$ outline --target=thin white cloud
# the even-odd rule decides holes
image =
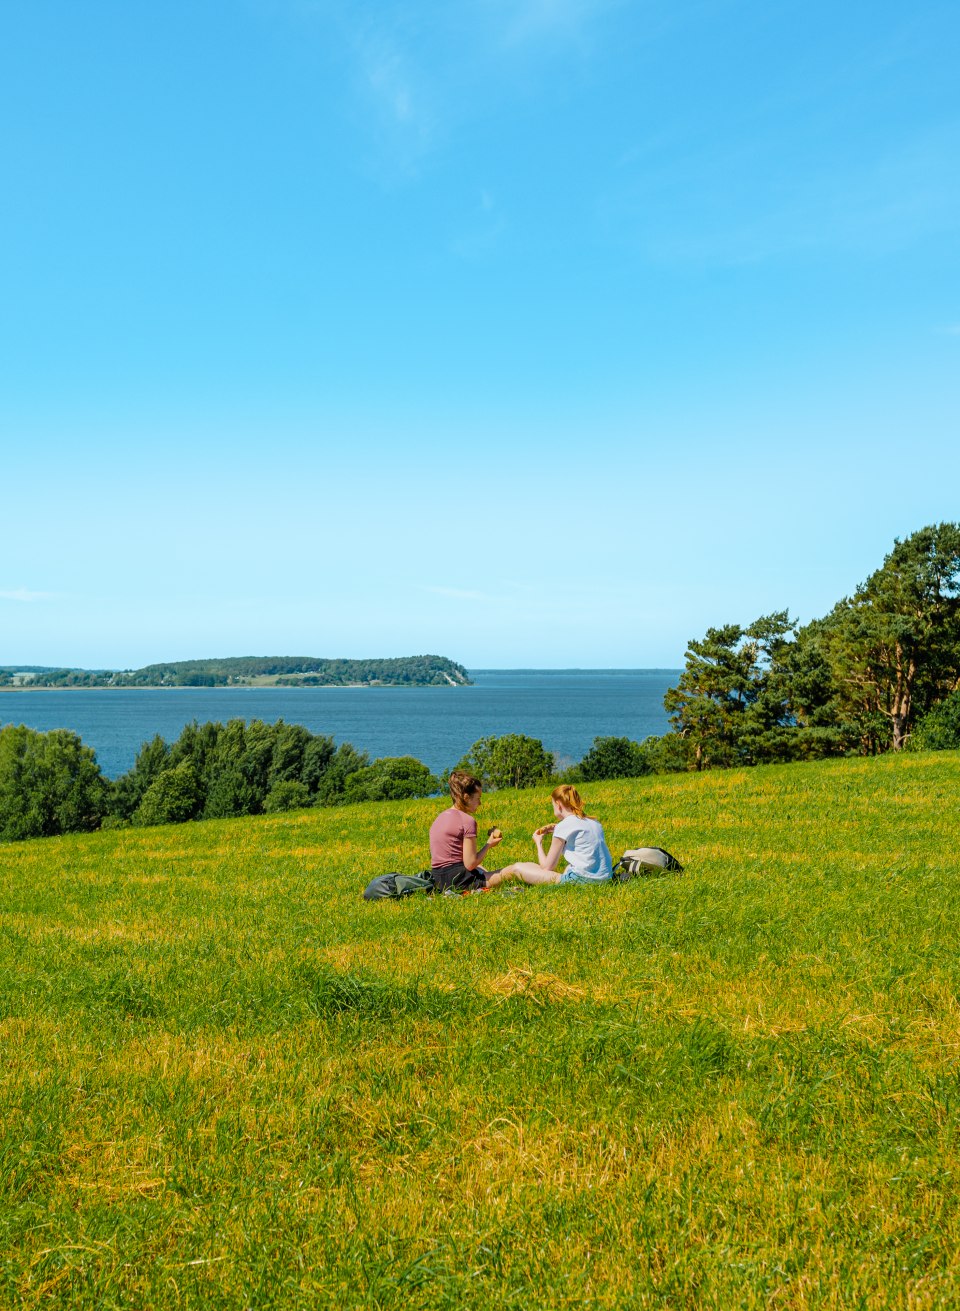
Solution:
[[[345,48],[355,107],[371,153],[362,163],[387,182],[418,175],[427,160],[445,148],[463,124],[483,119],[492,103],[502,108],[504,95],[528,95],[532,77],[542,64],[544,75],[572,51],[581,57],[591,47],[588,38],[601,14],[623,6],[626,0],[462,0],[453,6],[437,0],[385,0],[377,6],[361,6],[353,0],[247,0],[263,6],[277,5],[318,39],[320,33]]]
[[[0,600],[24,603],[29,603],[53,598],[53,593],[38,591],[34,591],[24,588],[0,590]]]
[[[363,51],[364,74],[369,90],[388,116],[397,124],[416,126],[418,119],[418,106],[411,75],[405,67],[403,58],[398,51],[377,43]]]
[[[442,135],[443,116],[439,110],[437,81],[421,68],[415,55],[416,45],[388,15],[353,32],[350,39],[354,50],[358,90],[376,147],[379,172],[386,163],[388,173],[415,174],[421,161],[433,151]]]
[[[960,323],[952,323],[945,327],[944,331],[947,335],[954,336],[960,336]]]
[[[563,35],[579,37],[589,23],[614,6],[617,0],[508,0],[497,7],[502,11],[505,36],[508,44],[520,44],[536,41],[547,36]]]

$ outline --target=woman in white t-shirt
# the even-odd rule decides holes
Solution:
[[[537,850],[537,862],[518,862],[488,876],[487,887],[493,887],[514,878],[528,884],[565,883],[597,883],[609,880],[612,874],[612,861],[600,821],[585,815],[583,802],[576,788],[569,784],[563,784],[554,789],[551,798],[557,823],[539,827],[532,836]],[[566,868],[562,873],[557,869],[562,856],[566,861]],[[549,848],[544,850],[544,840],[550,834],[552,838]]]

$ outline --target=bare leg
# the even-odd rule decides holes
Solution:
[[[551,884],[559,882],[561,876],[559,872],[543,869],[535,862],[518,862],[489,875],[487,879],[487,886],[491,888],[496,887],[503,883],[516,879],[528,885]]]

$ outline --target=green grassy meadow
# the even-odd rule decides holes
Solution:
[[[960,873],[957,852],[960,755],[939,753],[588,785],[588,810],[603,820],[612,849],[659,843],[685,861],[685,874],[596,889],[569,887],[367,904],[359,892],[376,872],[422,869],[435,802],[392,803],[34,841],[0,847],[0,1304],[25,1308],[496,1307],[952,1307],[960,1304]],[[479,818],[506,831],[497,864],[531,855],[530,830],[551,817],[542,793],[490,794]]]

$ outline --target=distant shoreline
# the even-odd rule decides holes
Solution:
[[[61,693],[106,692],[115,693],[153,691],[176,693],[244,692],[253,690],[315,691],[319,690],[333,691],[363,688],[371,690],[434,688],[441,690],[470,685],[453,683],[444,684],[378,683],[346,683],[319,685],[311,685],[280,683],[252,683],[217,685],[161,685],[112,686],[108,684],[87,686],[68,685],[54,686],[24,684],[13,686],[0,686],[0,694],[25,692],[42,693]]]
[[[491,668],[479,668],[468,670],[472,674],[533,674],[542,675],[571,674],[594,674],[683,673],[683,666],[623,667],[607,667],[574,666],[558,668],[523,667]]]
[[[0,696],[6,693],[62,693],[105,692],[116,693],[154,691],[176,693],[244,692],[253,690],[312,691],[337,691],[363,689],[374,691],[403,689],[412,690],[432,687],[441,690],[473,686],[451,681],[446,683],[370,682],[318,684],[309,685],[283,682],[255,682],[209,685],[138,684],[134,686],[96,685],[46,685],[27,682],[14,685],[0,685]],[[621,674],[681,674],[683,668],[665,667],[571,667],[554,669],[518,668],[489,668],[470,670],[470,674],[535,675],[544,676],[578,674],[616,675]]]

